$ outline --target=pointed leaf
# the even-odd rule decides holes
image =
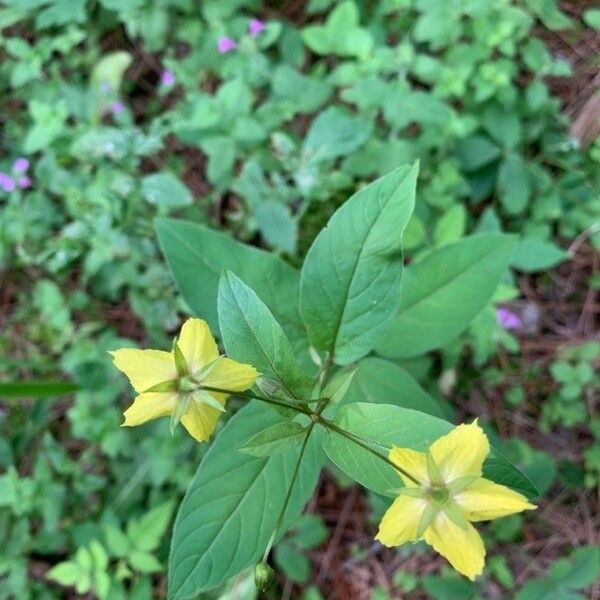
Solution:
[[[470,236],[456,243],[432,252],[423,260],[406,269],[398,314],[377,347],[377,353],[389,358],[404,358],[416,356],[433,349],[442,347],[459,335],[488,303],[506,270],[515,248],[516,238],[502,234],[489,233]]]
[[[418,166],[402,167],[368,185],[354,195],[333,215],[325,229],[321,231],[309,250],[304,263],[301,276],[300,309],[313,346],[332,353],[337,364],[345,365],[359,359],[370,351],[383,333],[396,312],[399,300],[402,271],[401,240],[403,231],[413,210]]]
[[[300,449],[263,458],[252,457],[235,449],[254,434],[280,421],[279,415],[257,403],[251,403],[238,412],[226,425],[207,452],[182,502],[175,522],[169,564],[169,600],[182,600],[195,597],[202,591],[217,586],[260,559],[275,526],[276,520],[291,480]],[[319,448],[322,436],[316,427],[309,440],[306,452],[284,521],[283,532],[295,520],[312,493],[323,461],[322,453]]]
[[[253,290],[246,285],[229,270],[221,276],[218,293],[218,309],[221,333],[228,356],[241,362],[252,364],[260,373],[281,383],[286,393],[293,398],[300,400],[309,400],[312,385],[311,380],[302,373],[296,361],[294,351],[287,337],[271,312]]]

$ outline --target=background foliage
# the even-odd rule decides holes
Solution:
[[[309,599],[336,593],[341,597],[498,597],[539,598],[549,586],[569,598],[582,597],[597,577],[598,485],[600,470],[600,421],[598,415],[598,248],[600,244],[600,141],[583,148],[568,134],[561,84],[586,92],[572,73],[575,60],[556,40],[575,48],[588,39],[586,64],[597,65],[599,10],[567,2],[563,13],[552,0],[498,1],[386,0],[268,4],[242,0],[215,1],[5,0],[0,10],[1,173],[20,182],[15,160],[27,157],[29,182],[0,188],[1,350],[0,598],[57,598],[72,594],[145,599],[164,596],[166,556],[173,509],[187,487],[205,449],[159,422],[126,432],[118,427],[131,391],[110,365],[106,351],[125,345],[167,346],[183,315],[193,311],[216,323],[216,282],[226,261],[239,264],[242,279],[261,293],[295,345],[295,272],[276,257],[296,266],[334,209],[371,179],[418,159],[421,165],[415,212],[404,233],[405,280],[426,281],[431,288],[402,299],[399,318],[376,349],[381,358],[365,360],[350,392],[356,400],[382,402],[392,396],[421,408],[442,398],[445,417],[480,415],[500,434],[503,451],[528,474],[547,500],[525,530],[520,515],[490,525],[485,534],[496,547],[483,580],[474,585],[442,572],[424,552],[385,552],[371,544],[370,525],[385,508],[379,496],[344,492],[345,475],[333,468],[310,502],[308,512],[277,547],[274,557],[284,592]],[[253,597],[252,579],[244,576],[214,597]],[[463,289],[478,288],[493,273],[506,273],[499,288],[465,296]],[[449,314],[427,323],[427,301],[441,299]],[[497,318],[499,303],[518,319],[512,326]],[[266,27],[253,37],[248,27],[251,18],[260,18]],[[222,35],[238,44],[226,54],[217,50]],[[178,276],[174,261],[193,269],[195,278]],[[270,254],[231,244],[231,237],[268,250]],[[76,392],[43,382],[69,380]],[[417,324],[423,333],[417,341],[406,336]],[[500,232],[512,233],[512,257]],[[273,281],[290,280],[287,297]],[[198,225],[180,225],[166,217],[182,217]],[[40,381],[26,390],[11,382]]]

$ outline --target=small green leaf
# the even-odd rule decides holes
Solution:
[[[525,238],[517,244],[511,264],[515,269],[525,272],[533,272],[545,270],[559,264],[568,258],[568,254],[554,243],[533,238]]]
[[[325,398],[329,398],[331,403],[336,403],[343,399],[350,386],[357,371],[357,367],[351,367],[353,368],[339,370],[326,385],[320,395]]]
[[[153,554],[140,550],[134,550],[127,557],[129,562],[134,569],[142,573],[152,573],[164,571],[163,567]]]
[[[141,185],[141,194],[150,203],[169,209],[179,208],[191,204],[193,199],[190,190],[176,177],[169,173],[156,173],[143,177]]]
[[[228,356],[242,362],[251,364],[262,374],[280,383],[288,396],[300,400],[309,400],[312,384],[311,380],[301,372],[296,360],[294,351],[285,333],[271,312],[254,291],[246,285],[230,271],[226,271],[221,278],[217,300],[221,333]]]
[[[277,423],[258,433],[249,440],[243,445],[238,448],[242,452],[258,457],[269,456],[278,453],[283,452],[301,445],[306,435],[306,427],[294,421]]]
[[[81,578],[83,570],[79,564],[70,561],[66,561],[57,564],[48,571],[46,575],[47,578],[56,582],[64,586],[72,586]]]

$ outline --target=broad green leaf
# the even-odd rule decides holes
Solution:
[[[271,312],[252,289],[246,285],[229,270],[222,275],[219,285],[217,302],[221,335],[228,356],[238,361],[251,364],[263,375],[280,383],[287,396],[301,400],[309,400],[313,382],[302,373],[295,358],[294,351],[287,337]]]
[[[243,445],[238,448],[241,451],[251,455],[260,457],[267,456],[286,451],[301,445],[307,433],[306,427],[295,421],[286,421],[288,422],[277,423],[258,433]]]
[[[355,116],[348,112],[337,107],[330,107],[318,115],[311,125],[302,148],[302,154],[304,162],[315,163],[331,160],[340,156],[347,156],[356,150],[368,140],[372,131],[372,124],[368,121]]]
[[[182,600],[197,596],[202,591],[217,586],[260,559],[274,528],[299,455],[299,449],[263,458],[254,457],[235,450],[253,435],[282,420],[277,413],[254,401],[238,412],[219,434],[206,454],[182,502],[175,522],[169,564],[169,599]],[[316,427],[311,435],[281,531],[285,531],[297,517],[314,490],[323,460],[320,448],[322,433]]]
[[[417,165],[402,167],[370,184],[352,196],[331,218],[326,228],[321,231],[308,251],[301,274],[300,308],[313,347],[331,352],[336,363],[343,365],[359,359],[370,351],[386,329],[397,309],[399,299],[402,273],[401,241],[403,232],[414,206]]]
[[[525,272],[534,272],[544,270],[555,266],[568,258],[568,254],[563,250],[550,241],[545,241],[532,238],[527,238],[522,240],[517,244],[511,264],[516,269]]]
[[[344,404],[350,404],[356,402],[367,402],[379,404],[392,404],[399,407],[417,410],[437,416],[442,416],[439,403],[423,389],[410,373],[397,364],[380,358],[369,357],[362,360],[359,365],[349,390],[344,399]]]
[[[185,300],[194,313],[207,321],[213,330],[218,330],[217,306],[217,291],[220,275],[225,269],[229,269],[245,281],[261,298],[269,308],[288,336],[296,351],[307,348],[306,334],[298,310],[299,276],[296,270],[274,255],[236,241],[228,235],[191,222],[162,218],[156,220],[156,228],[161,246],[174,277]]]
[[[388,449],[393,446],[410,448],[424,452],[430,444],[438,438],[448,433],[454,426],[445,420],[417,411],[384,404],[355,403],[341,408],[335,418],[336,424],[343,429],[372,442],[372,448],[387,456]],[[386,496],[395,496],[394,491],[403,486],[397,472],[387,463],[338,433],[328,431],[324,439],[323,446],[330,459],[348,475],[369,489]],[[537,492],[529,480],[503,457],[493,452],[484,465],[483,473],[484,477],[510,487],[530,498],[536,496]]]
[[[420,262],[410,266],[405,272],[398,315],[376,348],[380,355],[391,358],[401,358],[412,357],[443,346],[458,336],[484,307],[490,299],[506,270],[514,250],[516,239],[509,235],[489,233],[474,235],[433,252]]]
[[[156,173],[143,177],[141,185],[141,194],[150,203],[169,209],[177,208],[191,204],[193,199],[190,190],[176,177],[172,174],[166,173]]]
[[[57,396],[71,393],[79,389],[79,385],[66,381],[14,381],[0,383],[0,398],[40,398]]]

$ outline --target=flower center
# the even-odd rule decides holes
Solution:
[[[192,392],[196,390],[200,387],[199,383],[189,376],[183,376],[178,381],[178,390],[183,393]]]
[[[428,490],[429,495],[437,504],[444,505],[448,501],[449,497],[449,491],[446,487],[436,486]]]

